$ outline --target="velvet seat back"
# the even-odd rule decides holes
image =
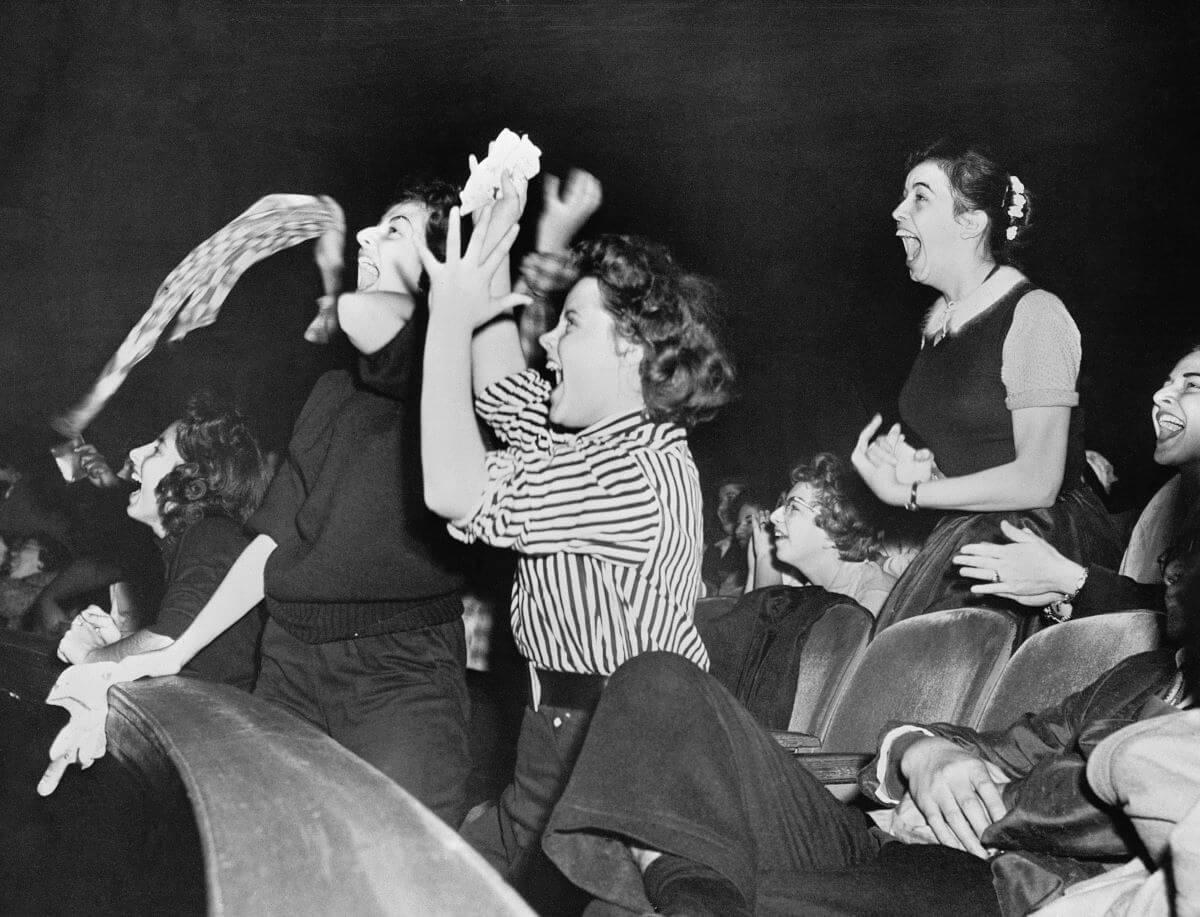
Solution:
[[[841,604],[832,607],[813,625],[801,654],[794,702],[788,726],[789,731],[808,733],[824,740],[830,721],[834,704],[866,650],[874,622],[872,616],[859,605]]]
[[[1052,626],[1039,632],[1022,644],[1009,663],[985,709],[981,722],[982,729],[1004,729],[1025,713],[1039,711],[1055,704],[1094,681],[1098,676],[1129,656],[1157,648],[1160,644],[1161,615],[1148,611],[1131,611],[1092,616]]]
[[[890,720],[976,724],[1010,657],[1017,633],[1016,618],[1004,613],[978,608],[961,608],[930,613],[898,622],[874,637],[847,681],[833,709],[822,752],[869,752],[876,747],[879,731]]]

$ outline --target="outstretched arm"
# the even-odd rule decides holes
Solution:
[[[134,678],[176,674],[199,652],[240,619],[262,600],[265,594],[264,573],[267,560],[278,545],[270,536],[260,534],[245,548],[196,618],[177,640],[162,649],[127,657],[124,663]]]
[[[511,294],[497,302],[490,295],[491,276],[499,269],[519,231],[513,224],[490,252],[485,245],[493,209],[485,208],[464,254],[461,245],[461,222],[458,207],[450,212],[445,263],[439,263],[420,239],[417,250],[430,277],[429,322],[426,335],[421,402],[421,450],[426,504],[434,513],[451,520],[463,518],[476,507],[486,487],[485,446],[474,416],[471,381],[471,347],[474,330],[528,297]]]

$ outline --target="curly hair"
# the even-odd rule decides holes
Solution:
[[[207,514],[222,514],[244,523],[263,500],[270,477],[269,464],[242,414],[235,407],[220,402],[209,391],[201,391],[191,397],[177,427],[176,448],[183,462],[165,475],[158,485],[156,495],[163,526],[168,538],[176,538]]]
[[[829,535],[843,560],[854,562],[879,559],[882,554],[883,542],[879,531],[864,514],[862,508],[867,503],[865,490],[858,476],[850,471],[846,463],[832,453],[823,452],[814,455],[809,462],[799,464],[790,471],[790,484],[808,484],[812,486],[817,510],[814,523]]]
[[[598,281],[604,305],[613,316],[619,334],[645,347],[640,373],[647,415],[654,421],[674,421],[689,427],[709,419],[732,397],[734,369],[719,340],[715,303],[716,289],[708,280],[682,270],[665,247],[637,236],[605,235],[577,244],[573,250],[574,262],[580,278],[593,277]]]
[[[954,213],[958,215],[971,210],[982,210],[989,219],[987,241],[988,251],[997,264],[1013,264],[1018,249],[1027,243],[1032,222],[1032,198],[1028,190],[1022,190],[1025,200],[1023,216],[1014,225],[1018,228],[1013,239],[1007,237],[1010,220],[1008,209],[1011,202],[1010,172],[1001,166],[992,154],[980,145],[953,138],[944,137],[925,148],[909,155],[906,166],[909,171],[921,162],[935,162],[948,178],[954,201]]]

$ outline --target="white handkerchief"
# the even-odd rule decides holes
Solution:
[[[540,149],[531,142],[526,134],[518,135],[506,127],[489,145],[487,156],[480,162],[470,161],[471,173],[460,195],[462,214],[469,214],[498,198],[501,186],[501,177],[506,171],[529,181],[540,172]]]

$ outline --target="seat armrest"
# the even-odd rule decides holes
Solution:
[[[875,757],[868,753],[833,753],[797,751],[793,753],[796,761],[825,785],[857,783],[859,772]]]
[[[807,733],[771,730],[771,735],[780,746],[795,753],[802,749],[814,749],[819,750],[821,746],[821,740],[816,736]]]

